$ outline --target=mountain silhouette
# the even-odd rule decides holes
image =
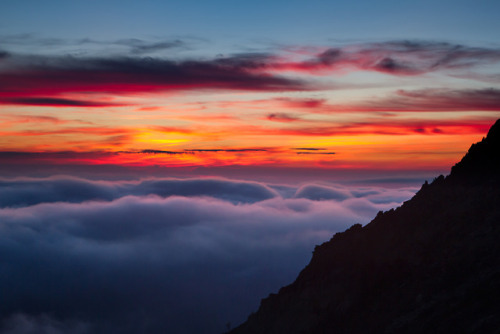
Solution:
[[[241,334],[372,333],[500,333],[500,119],[491,128],[486,138],[472,146],[460,162],[452,167],[450,175],[437,177],[431,184],[425,183],[412,199],[396,209],[380,213],[366,226],[354,225],[344,232],[335,234],[331,240],[315,248],[312,259],[292,284],[280,289],[278,293],[263,299],[257,312],[249,316],[248,320],[229,333]]]

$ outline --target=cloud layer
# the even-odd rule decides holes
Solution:
[[[186,333],[221,333],[228,321],[235,325],[256,308],[260,299],[293,279],[309,259],[310,252],[315,245],[329,239],[334,232],[342,230],[354,223],[366,223],[377,211],[391,207],[412,196],[414,189],[348,188],[337,185],[305,185],[301,188],[221,179],[154,179],[135,182],[126,181],[91,181],[83,179],[57,177],[45,179],[1,180],[0,239],[0,292],[2,296],[0,327],[6,333],[27,333],[43,329],[58,333],[154,333],[163,332]]]
[[[331,48],[325,47],[306,52],[299,52],[293,48],[271,52],[240,53],[208,59],[170,59],[162,57],[142,57],[145,53],[185,46],[185,42],[179,40],[150,42],[133,39],[110,42],[110,45],[124,45],[131,48],[131,56],[96,56],[92,57],[25,55],[14,54],[0,50],[0,73],[3,79],[0,85],[0,104],[83,107],[107,107],[123,105],[100,99],[95,94],[125,95],[171,91],[198,90],[238,90],[267,92],[324,90],[333,86],[318,83],[316,76],[355,71],[379,72],[395,76],[414,76],[438,71],[460,77],[466,71],[500,62],[500,49],[447,43],[418,41],[392,41],[376,43],[354,44]],[[481,80],[481,75],[472,73],[468,77]],[[309,75],[308,79],[298,79],[296,74]],[[80,44],[92,44],[96,41],[85,40]],[[63,41],[52,41],[59,45]],[[287,116],[276,118],[287,120]]]
[[[0,85],[0,103],[11,104],[99,107],[112,104],[97,100],[83,101],[62,96],[78,93],[92,94],[96,93],[126,95],[141,93],[201,89],[219,89],[261,91],[280,91],[309,90],[304,82],[271,74],[261,70],[269,60],[270,56],[263,54],[242,54],[234,56],[209,60],[184,60],[178,61],[147,57],[85,58],[72,57],[24,56],[11,56],[7,54],[0,64],[0,71],[2,78]]]
[[[355,69],[387,73],[393,75],[415,75],[442,70],[448,70],[467,69],[479,65],[497,63],[500,59],[500,50],[495,48],[472,47],[464,45],[441,42],[417,41],[387,41],[387,42],[360,44],[336,48],[328,48],[316,54],[306,61],[286,64],[285,66],[293,70],[312,71],[325,71],[342,70],[350,67]]]

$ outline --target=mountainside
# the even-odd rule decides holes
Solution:
[[[250,316],[247,321],[229,333],[236,334],[363,333],[500,333],[500,119],[491,128],[486,138],[471,147],[462,160],[453,167],[449,177],[438,176],[431,184],[425,183],[415,196],[398,208],[379,214],[366,226],[355,225],[315,249],[310,263],[299,275],[295,282],[263,300],[258,311]]]

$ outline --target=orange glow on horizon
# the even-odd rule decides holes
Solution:
[[[421,74],[431,69],[413,71],[409,68],[398,68],[400,72],[392,72],[390,64],[381,67],[367,60],[379,60],[377,53],[347,48],[342,52],[356,57],[340,57],[334,49],[318,47],[310,49],[297,49],[296,59],[281,57],[245,58],[223,58],[210,61],[173,62],[163,59],[152,59],[145,68],[139,58],[119,59],[109,63],[110,68],[98,70],[91,59],[75,59],[73,72],[49,64],[33,71],[4,68],[0,72],[8,82],[0,95],[0,155],[1,162],[12,164],[41,161],[48,164],[72,164],[175,167],[260,166],[335,169],[442,169],[454,164],[467,150],[470,144],[481,139],[500,114],[500,90],[477,85],[472,88],[449,88],[445,85],[433,89]],[[325,74],[337,75],[344,70],[350,72],[342,77],[346,85],[332,85]],[[456,78],[442,77],[443,82],[453,83]],[[127,71],[129,65],[143,72]],[[354,80],[365,80],[368,84],[357,84]],[[373,84],[380,79],[383,85]]]

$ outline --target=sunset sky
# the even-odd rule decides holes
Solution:
[[[219,1],[206,3],[161,1],[115,2],[52,1],[52,6],[36,1],[4,2],[0,5],[0,151],[0,159],[9,165],[23,164],[153,166],[164,168],[212,168],[232,166],[244,168],[308,168],[337,171],[348,170],[417,170],[446,171],[461,155],[471,142],[479,139],[500,114],[500,45],[495,33],[500,27],[495,13],[499,6],[492,1],[451,1],[408,3],[382,1],[371,4],[317,1],[307,3],[283,1],[242,3]]]
[[[309,260],[313,247],[355,223],[367,224],[379,211],[393,208],[412,197],[424,181],[448,172],[473,143],[481,139],[500,114],[500,2],[496,0],[348,1],[280,1],[74,0],[0,1],[0,297],[0,333],[220,333],[246,319],[264,297],[292,281]]]

